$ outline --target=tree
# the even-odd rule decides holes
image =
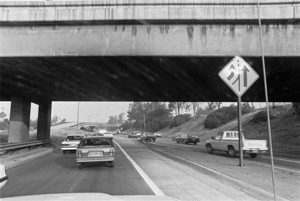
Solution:
[[[157,131],[162,129],[168,127],[172,119],[171,115],[170,114],[170,110],[163,104],[157,104],[155,108],[151,111],[149,111],[146,115],[146,127],[147,131],[153,132],[157,132]]]
[[[196,114],[199,108],[199,106],[203,103],[197,102],[191,102],[192,107],[193,111],[193,115],[194,119],[196,118]]]
[[[0,118],[5,118],[6,116],[5,112],[3,110],[0,114]]]
[[[220,109],[222,102],[207,102],[208,106],[208,110],[211,110],[209,111],[214,110],[217,108]]]
[[[52,123],[51,121],[52,125],[58,123],[59,119],[60,118],[56,115],[55,114],[53,118],[52,119]]]
[[[215,102],[216,105],[218,109],[220,109],[222,102]]]
[[[175,110],[177,111],[177,115],[180,115],[180,113],[182,109],[189,110],[190,106],[191,106],[189,102],[169,102],[169,103],[168,107],[170,111],[174,111]]]
[[[143,103],[139,102],[134,102],[129,105],[129,109],[127,113],[128,113],[128,120],[132,122],[133,124],[131,125],[135,128],[143,128],[144,114],[144,110]]]
[[[37,129],[38,119],[34,120],[30,120],[30,126],[31,126],[35,129]]]
[[[119,120],[117,115],[112,116],[114,115],[110,116],[109,117],[108,124],[118,124]]]
[[[123,124],[125,121],[125,117],[124,119],[125,113],[124,112],[122,113],[120,113],[118,117],[118,122],[119,124]]]
[[[7,130],[9,127],[9,121],[6,117],[6,119],[3,120],[5,121],[0,121],[0,130]]]

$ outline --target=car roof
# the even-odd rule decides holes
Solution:
[[[66,136],[85,136],[87,134],[69,134]]]
[[[96,138],[101,139],[111,139],[111,137],[105,136],[90,136],[88,137],[83,138],[86,139],[98,139]]]

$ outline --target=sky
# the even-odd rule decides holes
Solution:
[[[125,118],[127,118],[127,113],[129,106],[130,102],[79,102],[79,122],[106,122],[109,120],[109,116],[118,115],[123,112],[125,113]],[[52,102],[52,110],[51,117],[57,115],[59,118],[64,119],[68,122],[77,122],[78,102]],[[10,102],[0,102],[0,112],[4,111],[8,115],[4,118],[9,118],[10,112]],[[31,114],[30,119],[35,120],[38,115],[38,105],[31,103]]]
[[[127,110],[128,112],[130,102],[79,102],[79,122],[108,122],[109,116],[116,115],[117,116],[123,112],[125,113],[125,119],[127,119]],[[52,102],[52,110],[51,117],[57,116],[62,119],[66,119],[67,122],[77,122],[78,102]],[[0,112],[4,111],[8,115],[4,118],[9,118],[10,112],[10,102],[4,102],[0,101]],[[31,103],[31,111],[30,120],[36,120],[38,115],[38,105]],[[254,106],[257,108],[265,107],[265,103],[254,103]],[[233,102],[222,103],[221,107],[222,106],[230,106]],[[201,107],[207,106],[207,103],[201,105]]]

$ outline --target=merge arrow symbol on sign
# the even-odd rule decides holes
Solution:
[[[251,66],[239,56],[235,56],[219,73],[220,78],[235,92],[237,96],[242,96],[251,86],[259,77],[259,76]]]

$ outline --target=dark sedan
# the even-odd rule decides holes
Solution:
[[[200,142],[199,136],[198,138],[196,135],[190,134],[182,134],[180,135],[175,139],[177,143],[182,142],[186,144],[192,143],[196,145],[199,141]]]

